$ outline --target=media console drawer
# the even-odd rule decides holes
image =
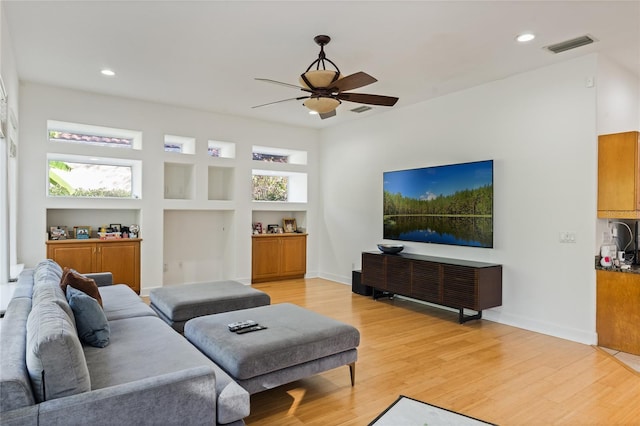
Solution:
[[[473,319],[481,319],[482,310],[502,305],[502,265],[412,254],[387,254],[376,252],[362,252],[362,283],[374,289],[373,298],[379,297],[380,292],[405,296],[432,303],[458,309],[460,323]],[[477,315],[464,315],[464,308],[477,311]]]

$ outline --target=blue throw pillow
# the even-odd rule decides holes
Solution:
[[[68,285],[66,295],[69,304],[74,314],[77,329],[80,340],[89,345],[102,348],[109,344],[110,330],[106,316],[103,310],[95,299],[85,293]]]

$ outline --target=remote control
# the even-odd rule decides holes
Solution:
[[[236,331],[236,334],[243,334],[251,332],[260,330],[267,329],[267,327],[260,325],[255,325],[250,327],[241,329]]]
[[[240,321],[228,324],[228,327],[230,331],[234,332],[238,330],[250,327],[257,325],[256,321],[250,320],[246,320],[244,321]]]

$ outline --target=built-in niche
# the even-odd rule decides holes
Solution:
[[[179,199],[190,200],[194,199],[195,189],[194,165],[190,164],[175,163],[165,162],[164,167],[164,199]]]
[[[101,227],[108,227],[112,224],[118,224],[124,227],[128,227],[133,224],[140,225],[140,237],[144,238],[144,226],[140,222],[140,210],[134,209],[47,209],[46,220],[46,230],[42,230],[48,232],[53,227],[66,226],[69,234],[68,237],[73,238],[72,233],[74,226],[91,227],[91,237],[97,238],[97,233]]]
[[[235,240],[233,234],[235,217],[233,211],[191,210],[164,210],[163,240],[163,285],[174,285],[188,283],[206,282],[230,279],[234,276],[235,256]]]
[[[256,223],[260,223],[263,230],[267,230],[269,225],[278,225],[279,227],[283,227],[283,219],[287,218],[294,219],[297,227],[298,231],[308,232],[306,223],[307,217],[307,211],[278,211],[254,210],[252,213],[252,226],[255,226]]]

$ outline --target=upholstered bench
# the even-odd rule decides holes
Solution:
[[[192,318],[230,311],[256,307],[270,304],[270,295],[235,281],[217,281],[215,282],[179,285],[152,289],[149,296],[150,300],[150,306],[158,315],[162,319],[178,332],[183,332],[185,323]]]
[[[185,337],[232,377],[241,386],[251,394],[263,391],[331,369],[347,365],[350,369],[352,387],[355,381],[355,365],[360,337],[359,331],[352,326],[289,303],[284,303],[200,317],[191,320],[186,323],[184,330]],[[247,320],[252,320],[268,328],[240,335],[228,330],[228,324]]]

